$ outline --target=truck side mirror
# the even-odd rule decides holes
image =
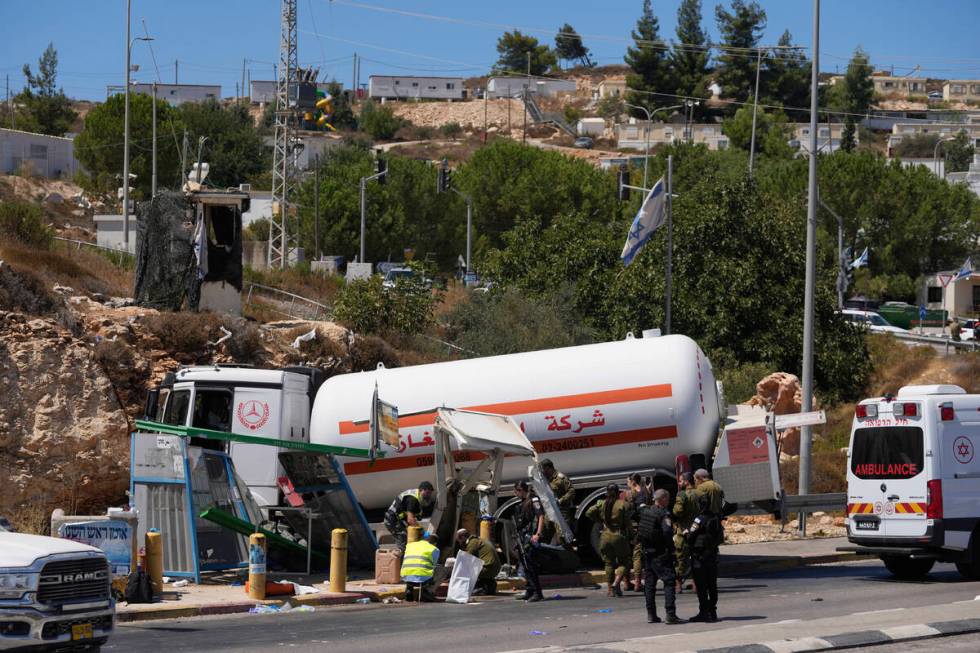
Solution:
[[[151,421],[156,421],[160,391],[159,387],[149,390],[146,400],[144,411],[144,419]]]

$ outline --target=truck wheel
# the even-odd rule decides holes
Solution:
[[[906,556],[880,556],[886,568],[896,577],[905,580],[916,580],[924,578],[929,572],[935,564],[935,559],[916,559]]]

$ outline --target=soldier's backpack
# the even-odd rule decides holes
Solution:
[[[666,541],[661,525],[664,514],[663,509],[655,506],[644,506],[640,511],[640,517],[637,529],[638,538],[644,548],[661,551],[668,547]]]

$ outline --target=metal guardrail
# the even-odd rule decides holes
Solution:
[[[794,495],[784,496],[782,502],[783,514],[802,511],[807,512],[832,511],[844,510],[846,507],[847,497],[847,493],[828,493],[824,494]]]
[[[253,296],[256,292],[271,295],[273,299],[281,304],[289,303],[285,310],[263,303],[263,307],[276,313],[295,319],[311,320],[328,319],[333,315],[331,307],[311,299],[277,288],[249,282],[246,297],[246,306],[253,306]],[[297,305],[301,307],[306,310],[298,310]]]
[[[85,241],[81,241],[76,239],[70,239],[58,236],[54,236],[53,239],[65,243],[70,246],[74,245],[77,250],[81,250],[82,245],[106,252],[123,256],[133,256],[135,255],[125,250],[108,247]]]
[[[980,345],[977,341],[973,340],[969,341],[960,341],[949,338],[936,336],[919,335],[911,333],[906,334],[901,333],[897,334],[892,334],[897,339],[906,342],[912,342],[936,346],[941,345],[945,347],[945,353],[949,353],[949,348],[959,349],[971,351],[976,351]]]

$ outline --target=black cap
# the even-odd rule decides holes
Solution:
[[[554,464],[553,463],[550,459],[546,458],[540,460],[539,465],[539,466],[543,468],[543,467],[554,468]]]
[[[431,482],[427,481],[423,481],[419,484],[418,488],[420,491],[423,490],[428,490],[433,491],[434,487]]]

